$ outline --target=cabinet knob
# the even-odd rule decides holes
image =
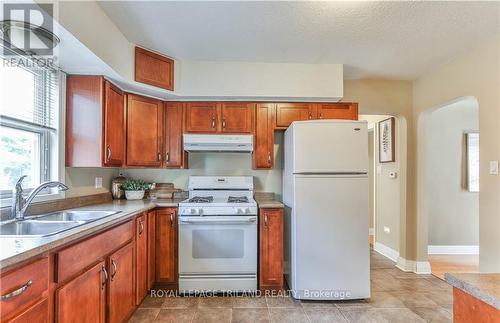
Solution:
[[[111,157],[111,150],[109,145],[106,145],[106,161],[109,161]]]
[[[112,268],[113,270],[111,274],[111,281],[113,281],[115,276],[117,272],[117,266],[115,261],[113,260],[111,260]]]
[[[108,274],[104,265],[103,264],[101,271],[102,269],[102,272],[104,276],[104,278],[101,285],[101,288],[104,289],[106,285],[106,283],[108,279]]]
[[[32,280],[28,280],[26,284],[15,290],[3,295],[1,295],[0,300],[3,301],[20,295],[28,289],[32,284]]]

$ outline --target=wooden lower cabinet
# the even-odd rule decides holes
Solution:
[[[105,322],[107,273],[105,262],[101,261],[63,286],[56,290],[56,308],[55,317],[57,323],[66,322],[72,323],[77,322]]]
[[[283,289],[283,227],[284,223],[283,214],[283,209],[260,209],[259,216],[259,288],[262,290],[278,290]]]
[[[177,216],[177,208],[161,208],[156,211],[156,282],[167,287],[176,288],[178,281],[178,239]]]
[[[11,320],[6,322],[13,323],[23,323],[27,322],[32,323],[44,323],[49,322],[48,309],[48,299],[43,299],[43,300],[31,307],[30,308]]]
[[[155,246],[156,240],[155,242],[156,234],[156,211],[154,210],[147,213],[148,238],[147,247],[147,288],[148,290],[152,288],[155,280]]]
[[[147,214],[144,214],[136,218],[136,262],[136,304],[139,305],[142,301],[146,295],[148,290],[148,279],[147,275],[148,255],[147,251],[148,245],[148,239]]]
[[[134,243],[130,242],[111,255],[109,258],[108,270],[109,274],[108,303],[108,322],[122,322],[129,318],[135,309],[135,290],[134,267]]]

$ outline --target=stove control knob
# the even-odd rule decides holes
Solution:
[[[191,215],[192,214],[196,214],[196,209],[192,208],[190,210]]]
[[[248,214],[250,213],[250,208],[246,207],[248,208],[245,208],[245,213]]]
[[[242,209],[241,208],[237,208],[236,211],[237,214],[241,214],[244,213]]]
[[[199,208],[201,209],[198,209],[198,213],[199,215],[203,215],[203,209]]]

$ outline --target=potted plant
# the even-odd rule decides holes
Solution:
[[[149,188],[149,184],[142,180],[126,179],[121,186],[122,188],[125,192],[125,196],[127,200],[139,200],[143,198],[145,193],[145,190]]]

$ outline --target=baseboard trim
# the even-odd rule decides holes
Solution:
[[[428,245],[428,254],[437,255],[451,254],[452,255],[479,255],[479,245]]]
[[[399,252],[381,243],[377,242],[375,242],[374,245],[374,250],[380,254],[390,259],[395,262],[397,262],[399,257]]]
[[[431,267],[429,262],[427,261],[418,261],[408,260],[401,257],[398,257],[396,267],[405,272],[413,272],[417,274],[431,274]]]

